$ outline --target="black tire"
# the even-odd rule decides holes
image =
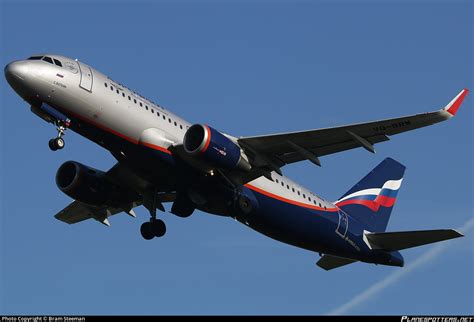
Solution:
[[[54,139],[54,143],[56,147],[56,149],[63,149],[65,145],[65,141],[60,137],[58,137]]]
[[[56,151],[57,149],[56,144],[55,146],[55,141],[54,139],[50,139],[48,143],[49,147],[52,151]]]
[[[146,240],[150,240],[154,238],[155,236],[153,231],[151,222],[146,222],[141,225],[140,230],[142,237]]]
[[[166,231],[166,226],[164,222],[161,220],[159,219],[152,222],[151,223],[152,231],[155,237],[161,237],[165,235]]]

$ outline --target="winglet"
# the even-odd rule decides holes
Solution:
[[[454,116],[462,103],[464,99],[468,93],[468,89],[464,88],[447,106],[443,108],[443,111],[445,111],[450,114],[450,117]]]

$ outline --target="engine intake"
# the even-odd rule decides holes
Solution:
[[[104,172],[84,165],[78,162],[72,161],[67,161],[60,166],[56,174],[56,183],[59,189],[68,196],[81,202],[96,206],[103,205],[114,205],[121,199],[116,197],[119,193],[119,187],[106,180]]]
[[[190,155],[204,159],[215,166],[228,169],[232,169],[237,168],[249,171],[251,167],[247,160],[243,156],[240,146],[235,143],[230,139],[220,132],[207,125],[193,124],[187,131],[184,137],[184,150]]]

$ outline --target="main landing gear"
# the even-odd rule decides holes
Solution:
[[[150,221],[146,222],[141,225],[140,230],[142,237],[146,240],[150,240],[156,237],[161,237],[165,235],[166,231],[166,227],[165,223],[161,220],[156,218],[156,208],[160,209],[161,211],[165,211],[165,210],[162,204],[157,198],[157,193],[156,189],[151,189],[144,194],[143,199],[143,204],[149,211],[151,216]]]
[[[69,119],[68,119],[64,121],[57,121],[56,124],[58,133],[56,138],[49,140],[49,148],[53,151],[59,150],[64,148],[65,144],[65,142],[63,138],[62,137],[64,134],[70,123]]]
[[[151,218],[149,222],[146,222],[141,225],[140,230],[142,237],[146,240],[150,240],[154,238],[155,237],[161,237],[165,235],[166,231],[166,226],[165,224],[162,220],[154,218],[155,219]]]

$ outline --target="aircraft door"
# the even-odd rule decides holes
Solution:
[[[93,77],[92,71],[90,67],[78,61],[79,66],[81,75],[80,82],[80,87],[90,92],[92,91]]]
[[[343,238],[345,238],[348,228],[348,216],[344,211],[340,210],[338,211],[339,219],[338,225],[336,229],[336,233]]]

